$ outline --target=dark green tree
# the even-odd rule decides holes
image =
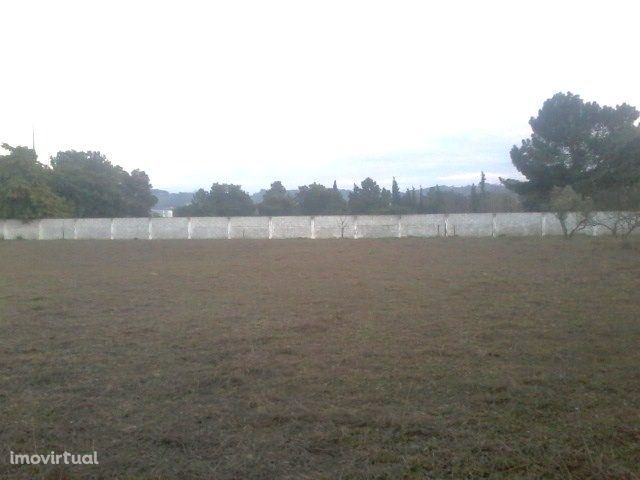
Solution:
[[[395,206],[399,206],[401,203],[401,199],[400,190],[397,182],[395,178],[396,177],[393,177],[391,193],[392,195],[392,205]]]
[[[412,193],[412,189],[406,188],[405,192],[402,196],[400,201],[402,206],[405,213],[414,212],[416,211],[416,207]]]
[[[124,181],[122,187],[125,205],[124,206],[124,214],[128,216],[139,217],[144,217],[149,215],[151,209],[157,202],[157,197],[150,192],[152,188],[148,175],[143,171],[136,169],[129,174],[124,176]]]
[[[258,211],[260,215],[269,216],[281,216],[292,215],[296,212],[296,207],[294,199],[290,197],[285,188],[280,181],[276,181],[271,184],[271,188],[264,193],[263,200],[258,206]]]
[[[148,176],[143,171],[135,170],[130,174],[119,166],[111,164],[101,152],[71,150],[57,153],[51,160],[53,190],[73,206],[73,215],[79,217],[125,217],[148,216],[151,208],[157,200],[152,194]]]
[[[625,104],[614,107],[601,106],[594,102],[585,103],[578,95],[559,93],[544,102],[542,109],[529,122],[533,132],[530,138],[523,140],[520,147],[514,146],[511,151],[511,159],[515,166],[528,180],[500,179],[507,188],[525,197],[525,205],[530,208],[547,208],[551,191],[556,187],[571,186],[573,190],[583,197],[596,197],[601,192],[637,182],[640,178],[640,129],[634,125],[640,114],[636,108]]]
[[[354,214],[377,214],[389,212],[389,205],[384,204],[386,200],[382,198],[382,191],[378,184],[368,177],[362,181],[360,186],[354,185],[354,189],[349,195],[348,207],[350,212]]]
[[[453,202],[447,202],[447,198],[446,192],[443,192],[437,184],[436,186],[428,189],[426,197],[426,207],[425,209],[427,213],[450,213],[451,207],[450,203]]]
[[[328,189],[324,186],[320,184],[314,183],[307,186],[300,186],[296,195],[296,199],[301,213],[305,215],[338,215],[344,213],[346,209],[346,204],[334,181],[334,188]]]
[[[379,213],[390,213],[392,206],[392,193],[388,190],[386,188],[382,188],[380,196],[381,206],[381,212]]]
[[[471,213],[476,213],[480,211],[480,197],[477,191],[476,185],[472,184],[470,193],[469,202],[469,209]]]
[[[38,162],[36,152],[26,147],[12,147],[5,143],[1,147],[8,151],[7,155],[0,155],[0,218],[29,220],[50,217],[68,217],[71,213],[71,206],[51,189],[51,172],[48,167]]]
[[[122,187],[124,183],[125,173],[123,169],[113,165],[99,152],[90,151],[86,152],[70,150],[71,151],[59,152],[50,160],[53,172],[53,189],[73,206],[75,217],[117,217],[122,215],[125,208],[125,201],[123,197]]]
[[[255,207],[249,195],[242,189],[240,185],[214,183],[208,192],[202,189],[198,190],[194,195],[192,203],[174,210],[174,216],[222,216],[226,217],[235,216],[249,216],[255,214]]]

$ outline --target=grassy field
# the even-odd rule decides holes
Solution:
[[[640,479],[640,243],[625,248],[607,239],[455,239],[236,241],[3,241],[0,249],[0,478],[182,478],[186,479],[275,478],[547,478]],[[9,452],[46,454],[51,451],[81,453],[97,450],[100,466],[34,467],[9,465]]]

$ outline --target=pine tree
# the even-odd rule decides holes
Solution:
[[[479,210],[480,203],[480,199],[478,195],[476,186],[474,183],[471,187],[470,198],[469,196],[470,211],[473,213],[477,213]]]
[[[395,178],[396,177],[393,177],[392,188],[392,205],[397,207],[400,203],[400,192],[398,184]]]
[[[584,102],[580,97],[569,92],[557,94],[545,101],[537,116],[529,120],[532,131],[531,137],[523,140],[520,146],[514,146],[511,151],[511,161],[516,168],[527,180],[500,179],[509,190],[524,196],[525,208],[547,208],[554,188],[571,186],[575,192],[583,197],[591,197],[600,204],[599,196],[615,190],[640,184],[640,128],[636,125],[640,112],[636,108],[624,103],[615,107],[601,106],[595,102]],[[617,208],[614,204],[605,208]]]

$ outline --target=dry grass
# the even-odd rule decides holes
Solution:
[[[19,478],[503,478],[640,478],[640,245],[625,249],[607,240],[471,239],[320,241],[134,241],[0,242],[0,477]],[[98,450],[100,467],[51,467],[8,466],[9,453],[85,452]]]

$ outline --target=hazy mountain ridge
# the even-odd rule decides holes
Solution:
[[[192,200],[194,192],[181,192],[175,193],[157,189],[152,189],[151,192],[158,199],[157,203],[152,207],[159,210],[175,208],[189,204]]]

